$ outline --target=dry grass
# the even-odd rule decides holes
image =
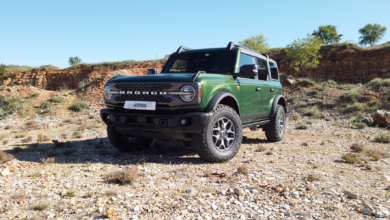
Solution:
[[[58,158],[56,157],[49,157],[45,158],[40,158],[41,162],[45,164],[54,163],[56,162]]]
[[[38,137],[37,142],[40,143],[49,141],[50,139],[47,135],[39,134]]]
[[[0,164],[1,164],[5,163],[14,159],[14,156],[10,154],[5,153],[4,151],[0,151]]]
[[[239,166],[237,169],[237,172],[243,174],[243,175],[247,175],[249,172],[249,167],[248,169],[247,165],[242,165],[243,166]]]
[[[349,148],[352,150],[356,152],[360,152],[364,151],[365,148],[363,144],[359,143],[355,143]]]
[[[8,144],[10,142],[7,140],[3,140],[2,144],[3,142],[3,146],[4,145]]]
[[[293,120],[298,121],[299,119],[299,114],[295,114],[292,116]]]
[[[344,155],[343,154],[342,159],[347,163],[353,164],[358,162],[359,160],[359,158],[357,154],[348,153]]]
[[[376,141],[380,143],[390,143],[390,135],[387,133],[380,133],[382,134],[378,134],[376,138]]]
[[[317,181],[320,179],[318,177],[313,174],[309,174],[311,175],[308,175],[307,179],[311,182]]]
[[[126,168],[122,170],[113,172],[106,175],[105,178],[106,181],[113,181],[122,185],[133,185],[137,179],[138,177],[138,168],[134,167],[130,167],[132,168]]]
[[[21,140],[22,143],[28,143],[32,142],[33,138],[30,136],[26,138]]]
[[[382,160],[382,155],[380,154],[373,154],[371,155],[375,161],[379,161]]]
[[[296,126],[296,129],[303,130],[304,130],[308,129],[308,125],[307,125],[303,123],[299,122]]]
[[[36,210],[34,211],[39,211],[46,210],[49,206],[50,205],[49,201],[42,199],[40,200],[34,204],[32,205],[31,209]]]
[[[204,175],[202,176],[207,177],[211,177],[212,173],[211,169],[209,168],[211,167],[206,167],[205,172],[204,170]]]

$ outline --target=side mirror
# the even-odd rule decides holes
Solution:
[[[236,77],[253,77],[257,75],[258,73],[258,69],[257,65],[253,64],[248,64],[250,65],[244,65],[240,67],[239,73],[234,75]]]
[[[155,69],[151,68],[147,70],[147,75],[149,75],[156,74],[156,73]]]

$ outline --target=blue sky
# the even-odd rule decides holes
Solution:
[[[25,0],[0,0],[0,63],[19,65],[38,66],[50,64],[65,68],[69,66],[67,62],[70,56],[78,56],[86,63],[113,61],[155,59],[156,55],[160,58],[175,51],[181,44],[192,48],[225,47],[229,41],[237,42],[256,34],[264,34],[272,47],[284,47],[297,38],[303,38],[321,25],[336,25],[339,34],[343,34],[342,42],[347,40],[357,42],[359,37],[358,30],[368,23],[377,23],[388,27],[387,34],[378,44],[390,41],[390,0],[350,0],[327,1],[305,0],[294,1],[290,0],[269,1],[257,0],[250,1],[208,0],[155,1],[83,0],[50,1],[42,0],[31,1]]]

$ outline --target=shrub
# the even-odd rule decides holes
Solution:
[[[75,191],[74,190],[70,190],[66,192],[66,196],[71,197],[75,197]]]
[[[96,117],[93,115],[89,115],[88,118],[90,119],[94,119]]]
[[[273,155],[273,152],[272,151],[268,151],[267,150],[266,155]]]
[[[6,95],[0,95],[0,119],[5,117],[8,115],[14,114],[15,112],[19,112],[19,113],[23,112],[23,106],[24,100],[20,97],[13,97]]]
[[[388,77],[387,79],[383,79],[382,84],[383,87],[389,87],[390,85],[390,80]]]
[[[312,91],[307,94],[314,97],[317,97],[319,93],[319,91],[315,90]]]
[[[347,163],[353,164],[359,161],[359,159],[357,154],[348,153],[344,155],[343,154],[342,159]]]
[[[359,112],[364,110],[365,109],[365,105],[361,103],[355,103],[351,105],[348,105],[344,111],[347,113]]]
[[[355,88],[353,89],[352,89],[347,93],[343,96],[344,100],[348,102],[354,103],[361,97],[361,93],[362,89],[360,88]]]
[[[39,93],[35,93],[30,96],[34,98],[35,98],[39,96]]]
[[[312,123],[312,121],[311,120],[307,120],[305,121],[307,125],[308,124],[311,125]]]
[[[382,159],[382,155],[380,154],[373,154],[371,155],[375,161],[383,160]]]
[[[381,148],[368,148],[364,150],[364,152],[372,156],[373,154],[377,154],[384,155],[382,156],[388,155],[387,151]]]
[[[58,158],[56,157],[48,157],[46,158],[40,158],[41,162],[45,164],[48,163],[55,163],[56,162]]]
[[[82,138],[82,136],[80,132],[76,131],[74,132],[73,132],[72,136],[75,138]]]
[[[14,159],[14,156],[10,154],[5,153],[7,152],[1,151],[0,152],[0,164],[1,164],[5,163]]]
[[[312,174],[308,175],[307,179],[311,182],[317,181],[320,179],[318,177]]]
[[[365,148],[363,144],[359,143],[355,143],[351,145],[350,149],[356,152],[362,152],[364,149]]]
[[[247,166],[245,165],[241,165],[243,166],[239,166],[237,169],[237,172],[243,174],[243,175],[247,175],[249,172],[249,170]]]
[[[297,130],[298,129],[303,130],[308,129],[308,126],[307,125],[300,122],[296,125]]]
[[[31,140],[33,140],[31,136],[30,136],[26,138],[21,140],[22,143],[28,143],[33,141]]]
[[[117,195],[116,191],[110,190],[106,190],[108,191],[105,191],[103,195],[111,197],[116,197]]]
[[[51,139],[47,136],[42,134],[39,134],[38,137],[37,142],[39,143],[48,141]]]
[[[54,144],[56,148],[62,148],[66,146],[66,142],[61,142],[57,140],[52,140],[52,141]]]
[[[122,170],[114,172],[111,173],[106,175],[105,180],[108,181],[113,181],[122,185],[128,185],[126,184],[133,185],[137,179],[138,175],[138,168],[134,167],[130,167],[132,168],[126,168]]]
[[[73,103],[73,104],[70,108],[70,110],[77,112],[79,112],[85,109],[86,107],[87,109],[88,104],[84,101],[79,101],[81,102],[77,102]]]
[[[383,79],[379,78],[376,78],[370,81],[370,82],[366,84],[366,87],[370,88],[372,90],[378,90],[381,86],[383,82]]]
[[[319,115],[319,109],[317,108],[312,108],[310,109],[306,109],[303,113],[303,115],[308,116],[314,116]]]
[[[48,109],[51,105],[52,104],[48,101],[44,101],[40,104],[40,108],[43,109]]]
[[[31,208],[36,211],[40,211],[45,210],[49,207],[49,202],[46,200],[42,200],[44,199],[40,200],[34,204]]]
[[[82,61],[82,59],[76,56],[74,57],[70,57],[68,61],[69,65],[74,67],[77,68],[78,68]]]
[[[362,122],[359,122],[352,124],[357,127],[359,129],[363,129],[367,127],[367,124],[366,124]]]
[[[294,114],[293,116],[293,120],[298,121],[299,119],[299,114]]]
[[[59,96],[54,96],[49,100],[52,102],[58,103],[62,103],[66,101],[67,100],[63,97]]]
[[[381,133],[377,135],[376,140],[377,142],[382,143],[390,143],[390,135],[387,133]]]
[[[311,87],[315,86],[316,83],[312,80],[307,78],[299,78],[296,80],[301,86],[306,87]]]

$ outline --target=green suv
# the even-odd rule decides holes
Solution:
[[[181,141],[189,141],[200,157],[208,161],[217,162],[227,161],[236,155],[240,147],[244,128],[262,128],[269,141],[280,141],[283,137],[285,132],[287,107],[280,81],[276,62],[266,55],[231,42],[224,48],[192,49],[182,46],[175,52],[169,58],[159,74],[153,69],[148,70],[147,75],[141,76],[129,76],[115,75],[105,84],[104,93],[104,100],[107,108],[100,111],[101,118],[107,125],[108,137],[113,146],[123,152],[138,150],[148,146],[155,138],[164,140]]]

